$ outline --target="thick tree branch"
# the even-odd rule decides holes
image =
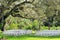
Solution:
[[[31,2],[30,2],[26,0],[26,1],[23,2],[19,4],[14,6],[9,13],[7,13],[4,17],[4,19],[8,17],[8,16],[13,14],[13,12],[12,14],[13,10],[19,6],[24,5],[22,4],[28,3],[32,4],[32,3],[34,0]],[[19,14],[20,17],[24,18],[26,17],[24,17]],[[31,19],[30,17],[29,19]],[[18,16],[18,15],[17,14],[17,16]]]

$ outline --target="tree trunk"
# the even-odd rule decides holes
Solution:
[[[39,31],[40,29],[40,24],[39,26]]]
[[[39,29],[37,30],[40,30],[40,26],[41,26],[39,21]]]
[[[59,30],[57,28],[56,26],[56,30]]]
[[[1,31],[4,31],[4,27],[5,23],[4,18],[3,10],[4,12],[4,7],[5,6],[1,5],[1,9],[0,12],[2,17],[1,18],[1,22],[2,26]]]
[[[2,19],[2,27],[1,31],[4,31],[4,27],[5,23],[4,16]]]
[[[50,30],[50,26],[48,26],[48,30]]]

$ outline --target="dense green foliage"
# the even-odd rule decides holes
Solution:
[[[42,27],[44,28],[45,27],[46,28],[50,30],[50,27],[53,27],[51,28],[52,30],[53,28],[55,29],[58,29],[56,27],[60,26],[60,0],[27,0],[27,2],[25,2],[24,0],[0,0],[0,9],[2,9],[1,12],[0,12],[1,16],[0,16],[0,20],[3,18],[3,21],[5,21],[5,26],[4,27],[5,29],[33,29],[33,30],[40,30]],[[2,23],[2,21],[0,21],[0,23]],[[1,28],[1,26],[0,27]],[[46,26],[48,26],[46,27]],[[44,27],[43,27],[44,26]],[[48,27],[48,28],[47,27]],[[54,28],[55,27],[55,28]]]

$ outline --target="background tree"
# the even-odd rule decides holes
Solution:
[[[51,27],[56,26],[57,27],[57,26],[60,26],[60,18],[59,17],[60,17],[60,6],[59,3],[60,3],[60,0],[0,0],[0,24],[4,25],[1,28],[2,31],[4,31],[4,26],[6,27],[6,26],[11,26],[13,28],[10,24],[13,24],[13,27],[16,24],[17,27],[14,28],[16,28],[19,27],[20,28],[20,27],[22,28],[26,26],[26,29],[30,28],[31,29],[31,28],[34,28],[40,30],[40,29],[42,26],[48,26],[49,31]],[[35,19],[38,22],[35,24]],[[23,20],[23,22],[21,22],[21,20]],[[23,27],[21,23],[23,23]],[[27,20],[27,21],[24,21],[24,20]],[[16,18],[16,20],[14,18]],[[13,19],[12,21],[11,19]],[[6,24],[5,26],[4,24]],[[36,24],[38,24],[37,26]],[[23,20],[23,19],[25,19]],[[29,21],[27,22],[27,21]],[[9,23],[11,23],[9,24]],[[25,23],[27,23],[25,24]],[[30,23],[28,24],[28,23]],[[19,20],[20,20],[20,21]],[[21,23],[20,23],[21,22]],[[30,22],[31,22],[31,23]],[[3,23],[3,24],[2,24]],[[27,24],[27,25],[26,25]]]

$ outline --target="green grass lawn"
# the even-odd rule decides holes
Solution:
[[[6,39],[9,40],[60,40],[60,36],[7,36]]]
[[[16,37],[14,38],[9,38],[6,40],[60,40],[60,38],[46,38],[42,37],[44,38],[38,37]]]
[[[10,36],[2,35],[0,34],[0,40],[1,40],[1,38],[4,38],[4,40],[60,40],[60,36],[32,36],[28,35],[20,36]],[[4,37],[2,37],[2,36],[3,36]]]
[[[9,38],[6,40],[60,40],[60,38],[45,38],[33,37],[24,37],[22,38]]]

